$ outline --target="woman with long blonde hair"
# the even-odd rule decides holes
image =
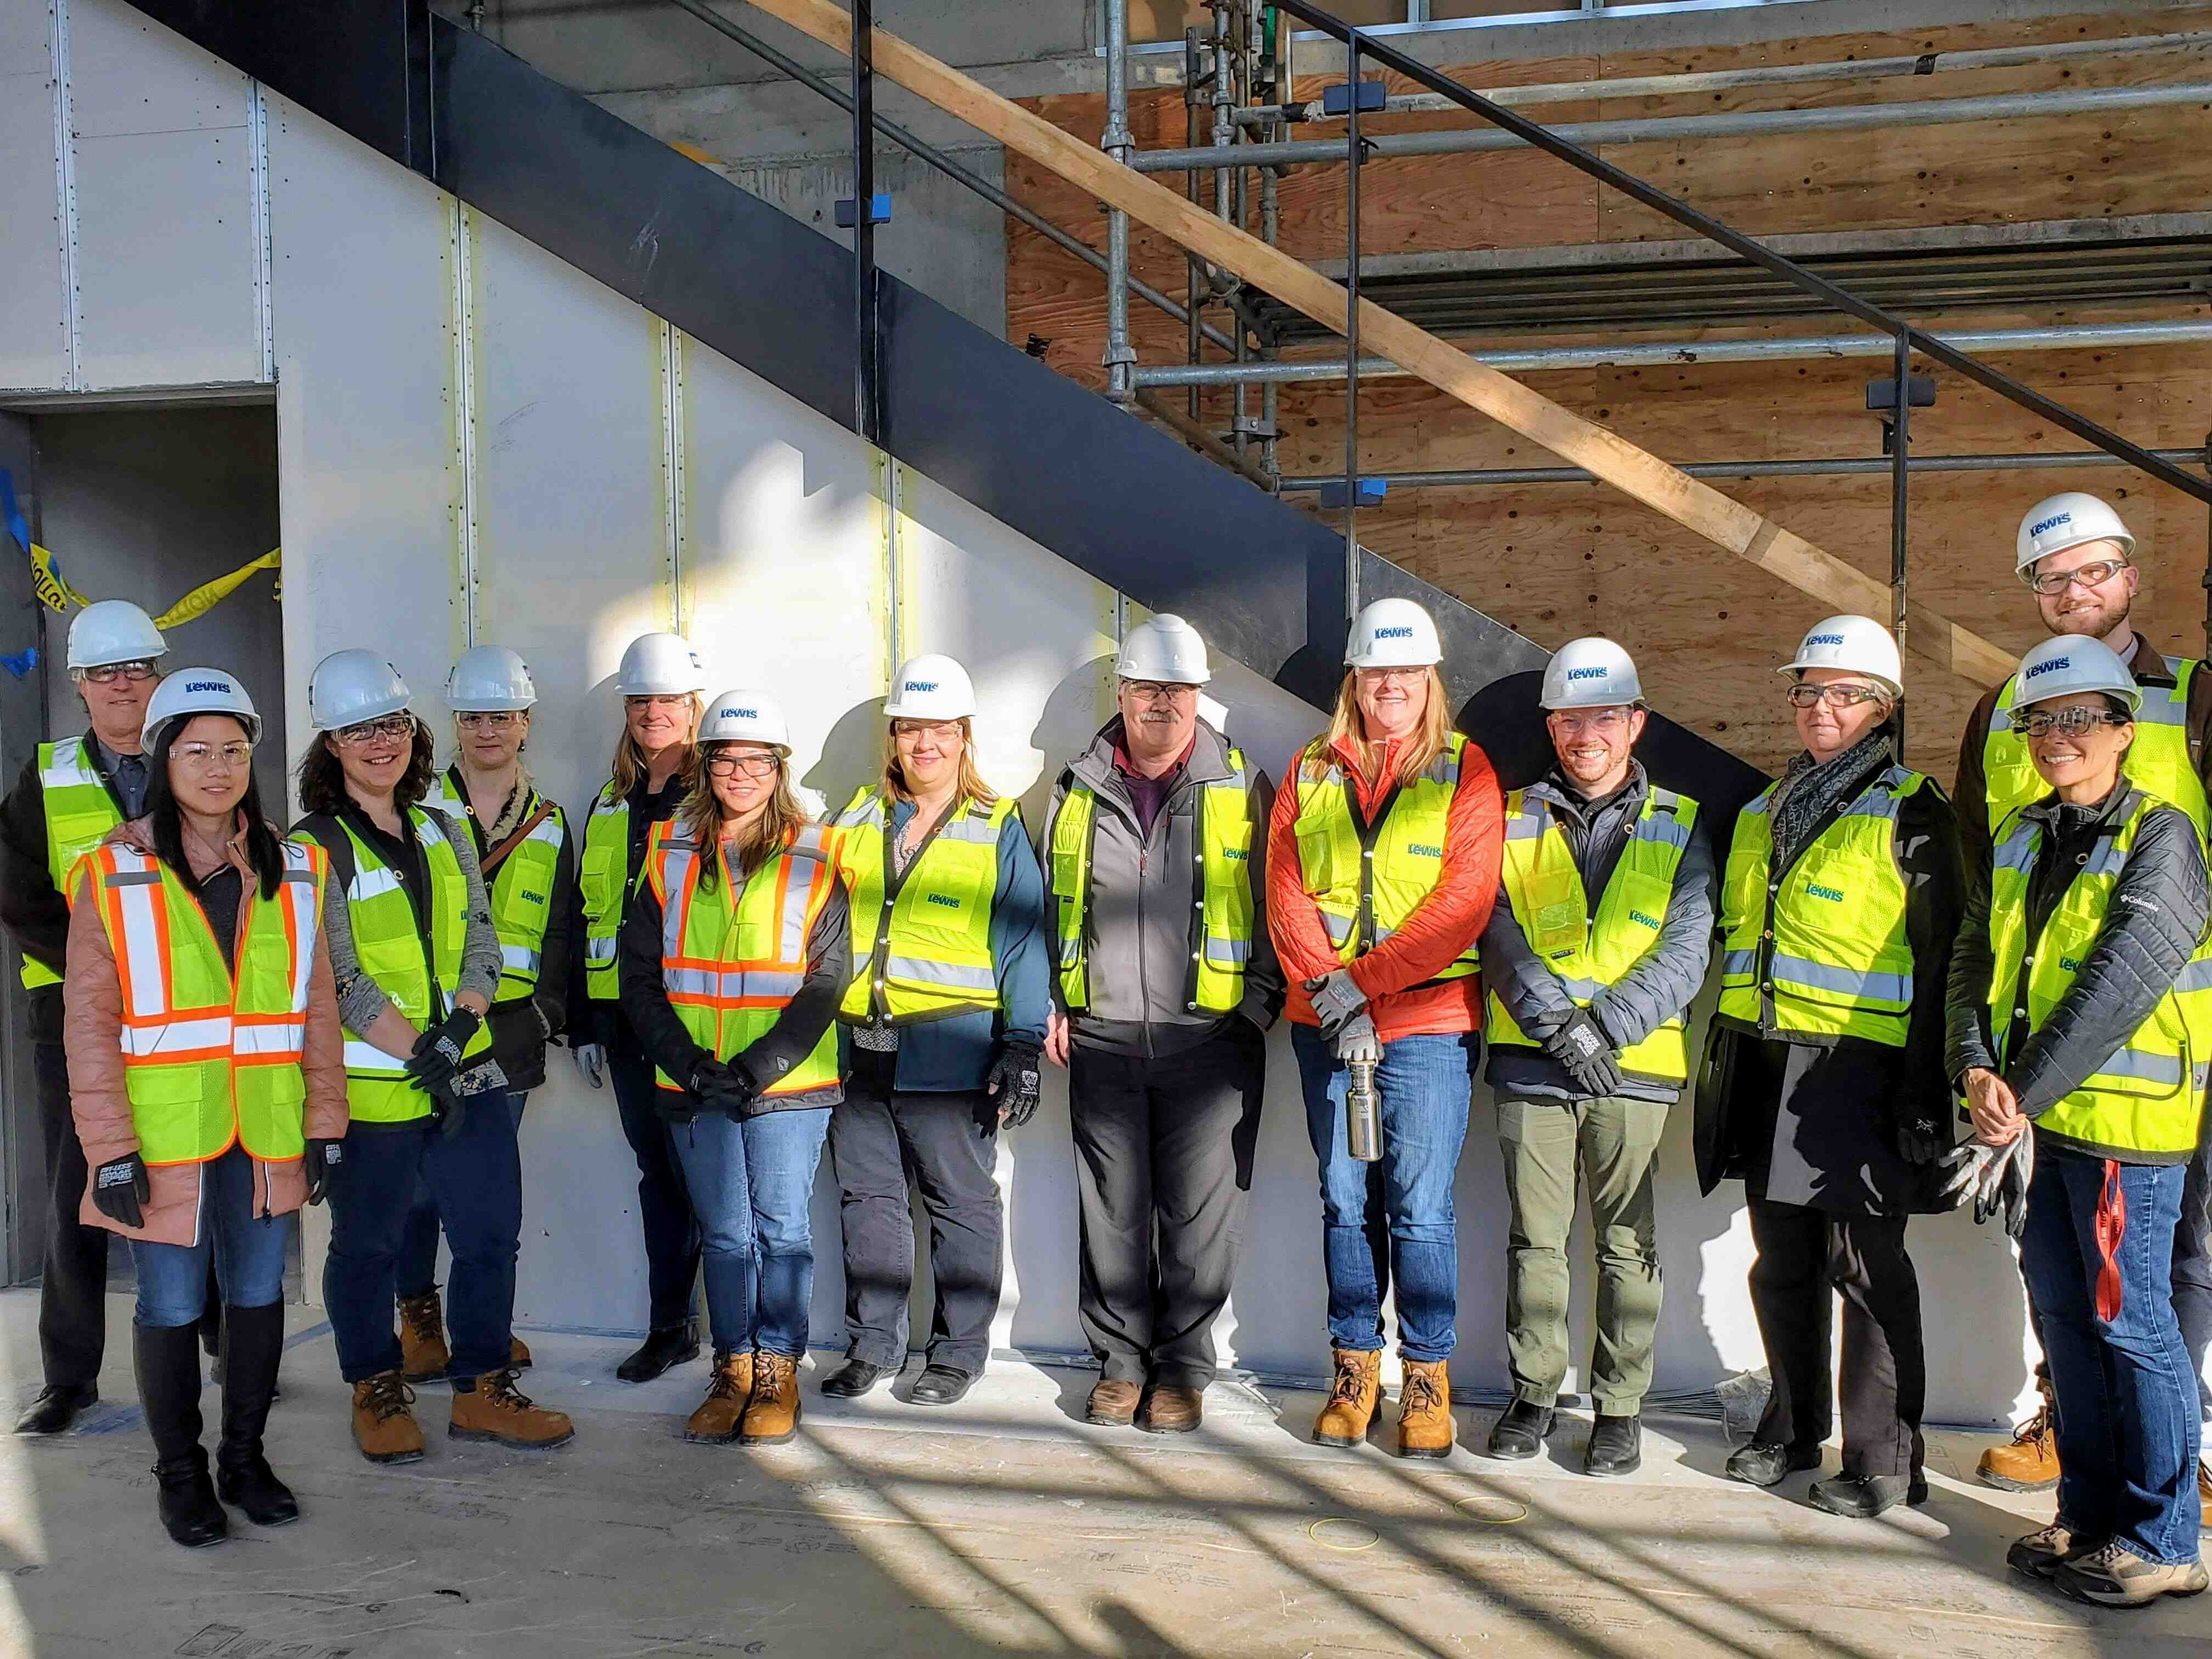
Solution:
[[[888,702],[884,773],[836,816],[836,857],[865,939],[839,1013],[852,1038],[848,1097],[832,1119],[829,1144],[842,1194],[849,1361],[823,1385],[833,1397],[856,1397],[900,1370],[906,1358],[908,1298],[915,1267],[910,1183],[929,1216],[934,1305],[926,1368],[911,1393],[915,1404],[952,1404],[983,1370],[1001,1285],[1003,1204],[994,1176],[998,1127],[1024,1124],[1037,1107],[1049,996],[1042,877],[1018,810],[984,783],[974,760],[974,690],[964,668],[948,657],[925,654],[902,665]]]
[[[1358,1446],[1379,1403],[1382,1301],[1395,1279],[1404,1374],[1396,1445],[1401,1456],[1443,1458],[1453,1446],[1447,1362],[1454,1348],[1458,1267],[1452,1191],[1480,1048],[1482,1011],[1475,943],[1496,896],[1503,839],[1502,798],[1484,752],[1451,729],[1435,623],[1412,601],[1386,598],[1365,606],[1351,628],[1345,675],[1329,728],[1296,756],[1272,814],[1267,875],[1269,928],[1290,983],[1289,1010],[1312,1143],[1320,1163],[1334,1385],[1312,1433],[1318,1444]],[[1370,1077],[1380,1103],[1381,1160],[1354,1160],[1348,1148],[1344,1104],[1355,1066]]]
[[[848,907],[830,852],[830,834],[811,823],[789,779],[789,739],[781,708],[764,691],[732,690],[708,707],[680,817],[653,827],[641,881],[624,920],[618,960],[623,1006],[655,1068],[656,1109],[672,1126],[673,1145],[703,1237],[705,1279],[714,1361],[706,1397],[687,1423],[685,1437],[707,1443],[776,1444],[793,1437],[800,1413],[795,1367],[806,1351],[813,1262],[808,1200],[834,1107],[842,1097],[836,1013],[850,975]]]
[[[701,1237],[665,1125],[656,1110],[652,1066],[618,1000],[617,940],[628,905],[639,886],[648,836],[654,825],[674,816],[684,802],[706,678],[699,655],[682,635],[651,632],[635,638],[624,653],[617,678],[624,717],[606,782],[586,817],[579,877],[583,908],[586,1001],[571,1017],[574,1054],[586,1081],[596,1090],[611,1079],[622,1127],[637,1163],[639,1208],[647,1265],[649,1308],[647,1340],[617,1367],[619,1380],[643,1383],[699,1355],[694,1293],[701,1258]]]

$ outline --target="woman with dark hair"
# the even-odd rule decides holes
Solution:
[[[295,1211],[323,1197],[327,1171],[338,1167],[348,1119],[332,966],[319,941],[330,864],[319,849],[283,842],[264,816],[251,765],[262,724],[242,686],[222,670],[188,667],[170,674],[149,700],[143,729],[149,765],[145,815],[119,825],[72,871],[64,1024],[76,1127],[93,1171],[81,1219],[129,1238],[137,1279],[133,1353],[143,1409],[156,1449],[160,1516],[173,1540],[188,1547],[220,1542],[229,1527],[217,1492],[261,1526],[296,1520],[298,1504],[266,1462],[262,1442],[283,1340],[283,1279]],[[222,1419],[213,1482],[202,1439],[197,1326],[205,1308],[210,1265],[224,1300]]]
[[[511,1322],[520,1219],[520,1171],[513,1114],[485,1024],[502,959],[472,839],[442,812],[420,805],[431,783],[433,744],[395,668],[368,651],[352,650],[326,657],[310,678],[309,715],[316,733],[299,773],[305,816],[294,832],[326,852],[344,902],[326,906],[323,923],[343,1021],[352,1152],[331,1179],[332,1232],[323,1285],[343,1378],[353,1384],[352,1430],[362,1455],[375,1462],[415,1462],[424,1451],[393,1326],[397,1255],[418,1180],[428,1183],[452,1248],[452,1436],[537,1449],[565,1443],[574,1433],[567,1417],[537,1407],[514,1387]]]
[[[714,1366],[705,1398],[686,1424],[686,1438],[709,1443],[780,1444],[794,1435],[800,1409],[795,1367],[806,1351],[813,1264],[809,1202],[833,1107],[842,1098],[835,1018],[850,975],[848,898],[835,868],[830,835],[810,821],[790,782],[788,738],[781,710],[765,692],[727,691],[707,708],[682,817],[654,826],[641,884],[625,915],[618,957],[623,1007],[656,1068],[657,1098],[700,1222]]]

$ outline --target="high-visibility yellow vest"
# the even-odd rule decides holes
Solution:
[[[1522,933],[1577,1006],[1587,1007],[1656,946],[1670,910],[1675,877],[1699,810],[1692,798],[1652,787],[1593,913],[1570,843],[1545,803],[1516,789],[1506,796],[1501,884]],[[1684,1017],[1678,1012],[1619,1056],[1623,1071],[1678,1085],[1688,1079]],[[1487,1034],[1492,1045],[1539,1046],[1516,1024],[1493,988],[1488,996]]]
[[[2191,755],[2186,720],[2191,683],[2198,665],[2186,661],[2178,666],[2173,687],[2140,684],[2143,701],[2136,716],[2136,737],[2123,762],[2124,775],[2140,788],[2183,810],[2203,836],[2212,823],[2212,807]],[[2017,684],[2016,675],[2004,682],[1992,712],[1984,750],[1988,831],[1994,837],[2014,812],[2052,793],[2035,769],[2024,738],[2010,731],[2009,716]]]
[[[1778,1036],[1821,1039],[1851,1036],[1899,1048],[1905,1045],[1914,992],[1914,959],[1906,930],[1908,890],[1895,854],[1894,834],[1900,805],[1929,781],[1894,763],[1879,773],[1783,874],[1773,872],[1771,810],[1776,786],[1771,785],[1739,813],[1725,869],[1722,894],[1723,987],[1718,1012]]]
[[[616,1000],[619,994],[617,966],[617,937],[629,884],[629,808],[627,796],[617,793],[611,779],[595,799],[586,822],[578,875],[585,924],[584,955],[587,997],[593,1000]]]
[[[1242,1005],[1258,909],[1251,884],[1251,850],[1256,829],[1250,815],[1249,776],[1242,751],[1231,746],[1226,750],[1231,775],[1200,785],[1193,839],[1193,904],[1189,929],[1189,970],[1185,987],[1186,1012],[1225,1013]],[[1070,772],[1063,775],[1064,792],[1052,831],[1049,866],[1055,928],[1056,964],[1062,1003],[1072,1012],[1090,1007],[1086,927],[1090,921],[1090,870],[1097,813],[1095,792]]]
[[[245,927],[234,943],[235,975],[227,964],[198,899],[160,860],[115,844],[87,854],[82,866],[115,962],[122,1000],[121,1039],[126,1091],[142,1157],[149,1165],[204,1163],[220,1156],[235,1141],[258,1160],[285,1161],[302,1156],[305,1085],[302,1063],[310,979],[320,939],[321,903],[330,862],[319,846],[283,843],[284,868],[274,897],[264,899],[250,874]]]
[[[1418,777],[1386,794],[1381,816],[1363,830],[1353,807],[1358,781],[1318,738],[1301,757],[1297,767],[1297,811],[1294,825],[1304,890],[1315,902],[1340,960],[1347,964],[1395,934],[1441,881],[1449,810],[1459,784],[1465,739],[1451,732],[1443,749]],[[1480,971],[1477,944],[1471,939],[1463,951],[1428,984],[1464,977]]]
[[[679,819],[653,825],[642,871],[663,910],[662,980],[665,995],[686,1032],[720,1060],[735,1058],[769,1030],[804,984],[812,927],[831,895],[837,873],[828,834],[821,825],[803,825],[785,850],[762,866],[735,893],[727,866],[710,893],[700,890],[700,848]],[[795,1094],[830,1086],[838,1080],[838,1040],[834,1021],[804,1060],[774,1080],[758,1079],[763,1096]],[[684,1085],[656,1069],[656,1083],[663,1089],[681,1092]]]
[[[550,918],[560,855],[568,833],[562,810],[532,790],[525,806],[523,822],[544,807],[546,816],[506,855],[489,883],[489,896],[494,923],[501,945],[503,967],[495,1000],[503,1003],[522,1000],[532,994],[540,976],[544,938]],[[457,774],[450,770],[441,776],[430,803],[460,821],[472,815]]]
[[[468,909],[467,887],[452,843],[437,820],[418,805],[408,812],[430,877],[427,906],[432,933],[427,945],[416,928],[414,908],[398,877],[350,827],[342,824],[349,843],[355,871],[346,892],[348,918],[360,967],[410,1023],[425,1030],[447,1012],[461,972]],[[405,1057],[393,1057],[365,1039],[349,1033],[344,1047],[350,1116],[357,1121],[403,1122],[429,1115],[434,1103],[405,1075]],[[490,1047],[489,1026],[484,1024],[464,1048],[464,1059],[477,1056]]]
[[[2197,1150],[2212,1042],[2212,950],[2200,944],[2177,982],[2135,1033],[2081,1085],[2035,1120],[2037,1131],[2096,1152],[2137,1154],[2178,1164]],[[2120,803],[2118,825],[2099,837],[2030,949],[2027,937],[2031,887],[2046,841],[2042,823],[2022,817],[1994,851],[1990,929],[1993,969],[1988,1000],[2001,1062],[2009,1058],[2062,1001],[2103,931],[2112,894],[2145,817],[2161,802],[2136,788]]]
[[[1017,807],[1012,797],[1000,797],[988,807],[966,798],[952,805],[894,890],[888,883],[892,803],[877,788],[864,787],[831,821],[831,842],[839,872],[848,887],[855,939],[855,976],[841,1005],[840,1018],[858,1024],[876,1018],[897,1025],[1002,1007],[989,939],[1003,826]]]
[[[114,800],[92,763],[84,737],[74,737],[38,745],[38,763],[43,797],[48,872],[57,891],[67,894],[66,883],[78,860],[100,844],[122,821]],[[20,979],[26,989],[61,983],[61,975],[26,955],[20,963]]]

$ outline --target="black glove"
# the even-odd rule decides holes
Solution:
[[[1894,1139],[1898,1152],[1908,1164],[1923,1168],[1936,1164],[1953,1151],[1954,1143],[1942,1115],[1931,1112],[1901,1116],[1895,1127]]]
[[[433,1118],[442,1139],[449,1140],[459,1138],[465,1126],[466,1104],[465,1098],[453,1091],[448,1083],[432,1087]]]
[[[749,1115],[760,1093],[748,1073],[738,1062],[707,1060],[695,1066],[689,1091],[697,1097],[702,1109],[721,1112],[735,1119]]]
[[[95,1207],[105,1215],[129,1228],[138,1229],[144,1225],[143,1206],[150,1198],[149,1177],[142,1157],[136,1151],[98,1167],[93,1177],[93,1198]]]
[[[342,1139],[311,1139],[306,1141],[303,1164],[307,1186],[306,1203],[310,1206],[321,1205],[327,1194],[330,1170],[343,1161],[343,1146]]]
[[[440,1022],[420,1035],[404,1068],[415,1085],[434,1094],[451,1081],[459,1071],[465,1049],[483,1025],[483,1017],[465,1007],[457,1006]]]
[[[1571,1018],[1541,1041],[1544,1052],[1569,1072],[1578,1088],[1594,1097],[1616,1095],[1625,1085],[1614,1048],[1597,1022],[1587,1009],[1577,1008]]]
[[[1032,1118],[1041,1101],[1040,1045],[1024,1040],[1009,1040],[1003,1044],[986,1079],[986,1091],[995,1098],[1001,1122],[1008,1127],[1019,1127]]]

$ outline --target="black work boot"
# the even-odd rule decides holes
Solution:
[[[134,1325],[134,1364],[142,1404],[158,1458],[153,1470],[159,1483],[158,1509],[161,1521],[172,1540],[191,1548],[214,1544],[228,1536],[228,1519],[210,1479],[207,1453],[200,1443],[203,1422],[199,1404],[201,1385],[198,1333],[194,1327],[153,1328]]]
[[[638,1384],[655,1379],[672,1367],[696,1358],[701,1351],[696,1319],[691,1319],[679,1326],[651,1329],[644,1344],[623,1360],[616,1370],[618,1380]]]
[[[1917,1506],[1929,1502],[1929,1491],[1923,1472],[1915,1469],[1908,1475],[1840,1474],[1833,1480],[1814,1482],[1808,1492],[1811,1502],[1832,1513],[1850,1518],[1873,1519],[1902,1502]]]
[[[1820,1467],[1821,1453],[1820,1447],[1793,1448],[1772,1442],[1754,1440],[1739,1449],[1727,1460],[1724,1473],[1729,1479],[1764,1488],[1778,1485],[1791,1473]]]
[[[836,1372],[823,1381],[819,1390],[823,1395],[840,1398],[856,1398],[866,1395],[885,1377],[894,1375],[896,1368],[882,1366],[854,1358],[849,1359]]]
[[[1555,1417],[1555,1407],[1515,1398],[1492,1427],[1487,1443],[1487,1455],[1494,1458],[1514,1461],[1534,1459],[1542,1452],[1544,1438],[1550,1433]]]
[[[223,1500],[238,1507],[258,1526],[277,1526],[296,1520],[300,1512],[294,1493],[274,1474],[264,1454],[263,1435],[273,1395],[284,1334],[282,1302],[255,1308],[228,1307],[225,1313],[222,1433],[216,1461],[218,1492]]]
[[[58,1435],[68,1431],[82,1414],[99,1401],[96,1383],[47,1385],[18,1421],[14,1431],[19,1436],[38,1437]]]
[[[1640,1468],[1640,1413],[1613,1415],[1600,1412],[1595,1415],[1593,1428],[1586,1449],[1583,1468],[1585,1475],[1604,1478],[1626,1476]]]

